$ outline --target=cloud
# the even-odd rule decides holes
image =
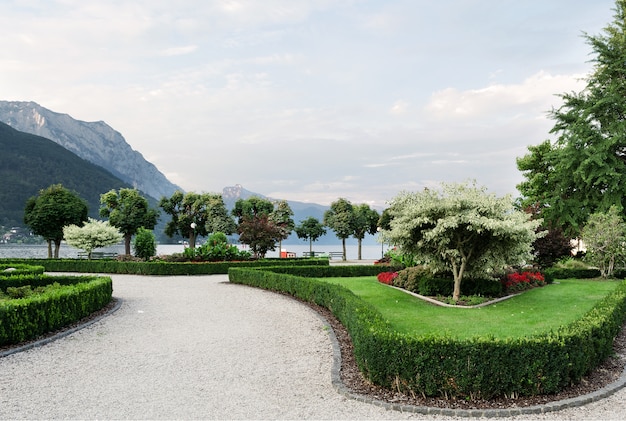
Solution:
[[[429,117],[455,121],[471,120],[475,121],[507,119],[533,115],[537,117],[542,113],[546,112],[559,102],[555,94],[581,90],[584,86],[581,80],[584,76],[580,74],[568,75],[553,75],[544,71],[540,71],[525,79],[520,84],[495,84],[482,88],[461,91],[455,88],[447,88],[433,93],[425,109]]]

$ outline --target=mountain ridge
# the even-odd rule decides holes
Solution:
[[[157,199],[163,196],[169,197],[177,190],[184,190],[172,183],[157,169],[155,165],[147,161],[140,152],[133,150],[121,134],[103,121],[87,122],[75,119],[67,114],[63,114],[47,109],[32,101],[0,101],[0,121],[19,131],[47,138],[84,159],[105,169],[128,184]]]
[[[0,180],[0,222],[22,225],[24,209],[27,199],[38,194],[42,190],[53,184],[61,184],[66,188],[79,194],[89,204],[89,216],[98,217],[101,194],[112,189],[128,188],[132,187],[103,168],[80,157],[49,139],[16,130],[10,126],[0,122]]]

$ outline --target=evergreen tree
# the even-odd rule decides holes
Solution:
[[[584,35],[594,54],[592,73],[587,77],[585,90],[577,92],[562,94],[563,105],[557,109],[553,109],[549,115],[556,122],[551,132],[559,137],[553,144],[548,141],[536,147],[529,147],[530,154],[518,160],[518,168],[524,172],[525,181],[518,186],[526,204],[539,204],[541,215],[548,227],[560,228],[571,237],[578,235],[591,213],[606,212],[614,204],[623,212],[626,206],[626,82],[626,0],[616,0],[614,21],[606,27],[601,35]]]

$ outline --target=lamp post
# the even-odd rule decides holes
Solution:
[[[382,229],[379,225],[377,228],[377,231],[379,235],[379,239],[381,243],[381,259],[385,258],[384,257],[384,243],[382,237]]]
[[[195,222],[192,222],[190,225],[191,231],[192,229],[190,237],[189,246],[191,248],[195,248],[195,229],[197,226]]]

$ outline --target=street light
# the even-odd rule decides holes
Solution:
[[[382,239],[382,229],[379,225],[377,228],[377,232],[379,233],[379,239],[381,242],[381,259],[385,258],[384,257],[384,243]]]
[[[193,221],[190,225],[190,227],[192,230],[190,238],[190,242],[189,247],[191,247],[195,248],[195,229],[197,226],[198,225],[194,222]]]

